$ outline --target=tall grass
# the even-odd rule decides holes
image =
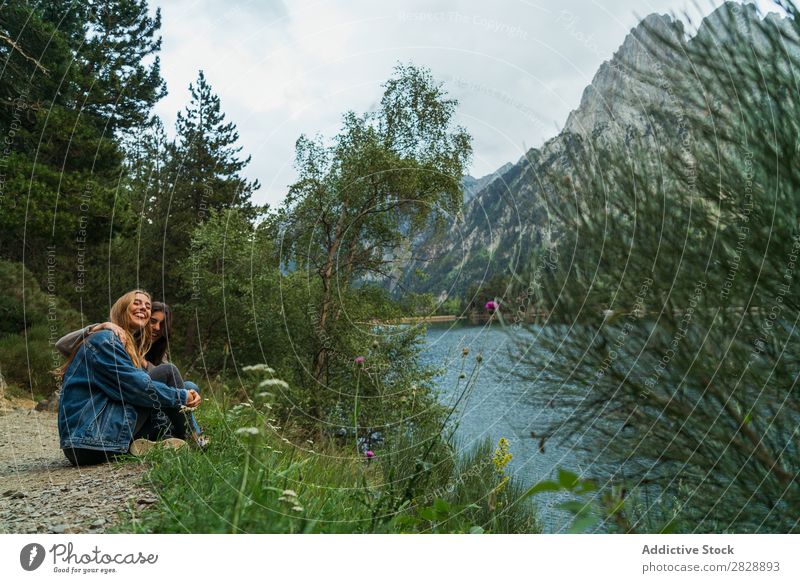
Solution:
[[[151,466],[145,478],[157,491],[159,500],[153,509],[118,526],[119,532],[204,533],[531,532],[538,532],[532,505],[502,504],[492,493],[499,483],[492,464],[491,444],[485,443],[457,463],[454,449],[439,435],[421,435],[410,432],[387,437],[387,444],[370,460],[351,446],[326,437],[312,441],[303,433],[279,426],[271,414],[270,396],[229,406],[217,390],[215,398],[207,398],[198,417],[213,441],[209,450],[154,451],[145,461]],[[511,479],[505,486],[507,500],[518,500],[517,486]]]

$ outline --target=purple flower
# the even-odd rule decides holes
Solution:
[[[375,457],[375,453],[371,450],[367,450],[365,453],[365,457],[368,459],[373,459],[371,458]]]
[[[354,361],[358,364],[362,364],[365,362],[365,358],[362,356],[357,356]]]
[[[485,305],[485,309],[489,311],[494,311],[498,309],[499,307],[499,303],[492,300],[489,300]]]

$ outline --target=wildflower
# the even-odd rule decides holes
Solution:
[[[266,364],[257,364],[253,365],[245,366],[241,369],[246,372],[265,372],[272,375],[275,371],[270,367]]]
[[[485,309],[492,312],[496,311],[499,307],[499,303],[493,300],[489,300],[485,305]]]
[[[297,512],[301,512],[305,509],[303,507],[299,505],[296,505],[292,507],[292,510]]]
[[[509,476],[505,475],[505,468],[511,460],[513,456],[510,452],[510,446],[508,440],[503,436],[498,442],[497,448],[494,453],[492,458],[492,462],[495,467],[495,470],[498,475],[502,477],[498,485],[492,491],[493,494],[499,494],[506,486],[510,479]]]
[[[359,356],[355,358],[354,361],[357,364],[363,364],[365,363],[365,359],[363,356]]]
[[[292,498],[297,498],[297,493],[293,490],[289,489],[285,489],[282,493],[283,496],[294,497]]]
[[[265,399],[269,398],[274,396],[273,393],[268,392],[264,391],[266,392],[261,392],[256,395],[258,398]]]
[[[365,453],[365,457],[369,459],[371,459],[375,457],[375,453],[371,450],[367,450]]]
[[[262,388],[267,387],[278,387],[282,389],[289,389],[289,386],[287,382],[279,379],[267,379],[260,382],[258,386]]]
[[[470,350],[468,347],[464,347],[462,350],[462,356],[466,356],[469,354]]]
[[[246,437],[250,437],[257,436],[260,432],[257,427],[241,427],[236,430],[234,434]]]
[[[476,361],[479,363],[481,363],[483,359],[483,357],[481,353],[478,353],[476,356]]]
[[[501,474],[505,474],[505,468],[511,460],[513,456],[510,452],[510,445],[508,441],[504,436],[498,442],[497,448],[494,453],[492,460],[493,463],[497,472]]]

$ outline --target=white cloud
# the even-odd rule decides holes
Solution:
[[[169,128],[188,99],[188,85],[202,68],[220,98],[228,119],[237,124],[245,152],[253,156],[246,176],[260,179],[262,188],[255,198],[260,202],[279,203],[293,179],[294,143],[301,133],[333,135],[345,110],[362,111],[374,106],[381,96],[380,86],[398,60],[428,66],[461,103],[458,120],[473,133],[475,157],[471,173],[478,177],[522,156],[526,147],[537,146],[557,133],[602,61],[609,58],[641,15],[689,10],[697,20],[698,11],[689,0],[670,0],[595,2],[564,0],[558,3],[509,0],[496,2],[407,0],[390,4],[368,0],[344,1],[255,2],[207,0],[173,0],[161,3],[163,18],[162,69],[171,94],[156,107]],[[710,3],[699,11],[707,14],[713,7]]]

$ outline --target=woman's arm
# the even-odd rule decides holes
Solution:
[[[125,342],[125,334],[123,329],[117,325],[110,322],[106,322],[99,324],[91,324],[81,329],[69,333],[60,338],[54,345],[64,357],[69,357],[86,338],[92,333],[105,329],[113,331],[121,341]]]
[[[69,357],[83,340],[89,335],[96,324],[90,324],[89,326],[69,333],[61,337],[55,344],[55,348],[65,357]]]
[[[98,381],[97,386],[115,400],[140,407],[153,408],[165,407],[176,408],[187,403],[189,391],[169,386],[161,382],[153,381],[145,371],[136,367],[121,342],[112,332],[102,331],[92,335],[88,341],[95,354],[94,364],[95,368],[94,373]]]

